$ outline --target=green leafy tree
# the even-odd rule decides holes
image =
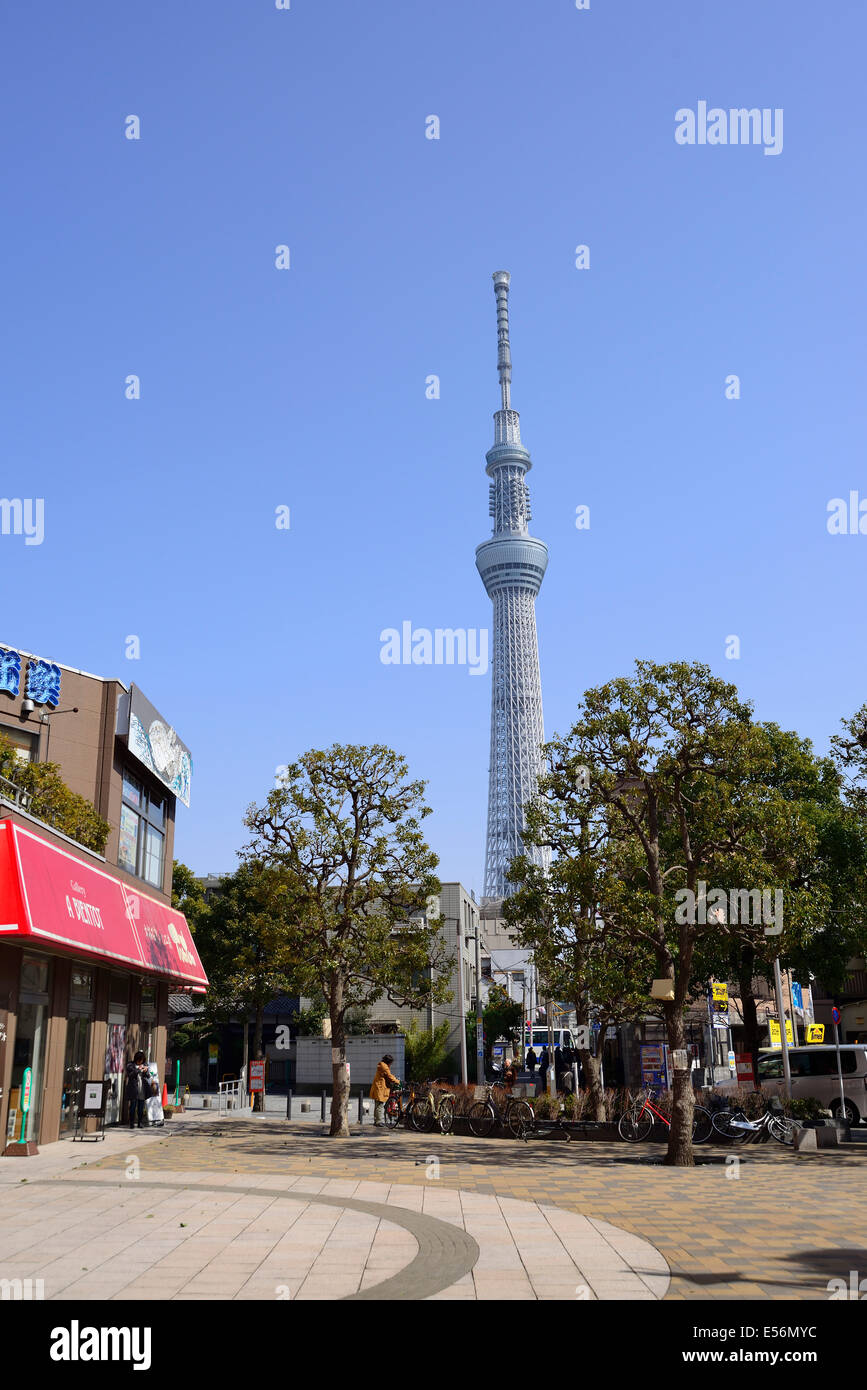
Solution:
[[[198,916],[206,907],[204,890],[191,869],[181,861],[175,860],[173,866],[171,899],[173,908],[184,914],[191,931],[195,933]]]
[[[311,1001],[310,1005],[305,1009],[294,1010],[290,1015],[290,1023],[293,1030],[298,1036],[321,1036],[323,1022],[328,1016],[328,1008],[327,1001],[321,997]]]
[[[290,934],[292,952],[305,982],[304,994],[324,993],[329,1005],[333,1063],[332,1136],[348,1137],[348,1083],[346,1073],[346,1011],[365,1007],[384,994],[395,1004],[424,1007],[449,1000],[448,973],[451,966],[441,934],[441,919],[429,920],[426,914],[430,899],[440,891],[434,871],[438,860],[422,837],[420,821],[430,813],[423,800],[424,783],[410,780],[406,761],[387,746],[335,745],[326,751],[311,750],[287,768],[263,805],[250,807],[246,822],[253,834],[248,852],[291,880],[294,910]]]
[[[504,916],[514,929],[519,943],[532,950],[539,977],[548,996],[569,1001],[575,1009],[577,1025],[596,1026],[602,1039],[609,1024],[627,1022],[655,1009],[647,995],[653,960],[650,944],[635,942],[628,953],[619,948],[619,932],[599,917],[598,908],[608,864],[600,853],[606,839],[603,818],[597,817],[595,826],[573,806],[559,799],[544,797],[528,807],[524,844],[545,844],[555,852],[548,873],[522,855],[510,866],[510,880],[522,886],[504,903]],[[592,1115],[597,1122],[606,1120],[605,1096],[599,1058],[589,1047],[578,1049]]]
[[[508,991],[499,983],[492,983],[489,987],[482,1014],[484,1038],[484,1067],[490,1067],[493,1056],[493,1046],[499,1039],[513,1046],[517,1045],[523,1018],[523,1011],[521,1002],[510,999]],[[476,1015],[472,1014],[467,1017],[466,1024],[468,1053],[478,1061],[476,1042]],[[476,1082],[482,1082],[485,1076],[479,1076],[477,1064],[476,1073]]]
[[[263,1035],[265,1006],[277,995],[296,993],[296,967],[291,945],[297,907],[291,888],[291,876],[251,857],[232,874],[221,879],[218,892],[197,911],[196,945],[210,982],[205,1000],[206,1020],[211,1023],[241,1017],[244,1027],[244,1068],[248,1065],[248,1019],[252,1012],[254,1020],[252,1055],[256,1060],[264,1058]],[[262,1093],[254,1093],[254,1110],[263,1108]]]
[[[111,826],[96,812],[92,803],[86,798],[71,791],[64,781],[59,765],[48,762],[21,763],[11,742],[0,733],[0,776],[11,782],[29,798],[26,808],[30,814],[97,853],[103,854]]]
[[[696,957],[696,989],[711,977],[736,980],[743,1011],[744,1049],[752,1055],[755,1076],[761,1037],[753,980],[772,980],[775,957],[803,983],[816,975],[831,989],[842,985],[850,959],[864,950],[867,910],[867,819],[846,799],[843,778],[831,759],[816,756],[809,741],[772,723],[760,723],[751,730],[750,758],[743,767],[742,794],[762,799],[768,812],[777,808],[764,842],[764,857],[784,891],[783,931],[769,939],[731,922],[726,935],[706,938]]]
[[[448,1046],[450,1027],[449,1021],[445,1020],[433,1030],[420,1028],[418,1020],[413,1019],[405,1033],[406,1078],[416,1081],[433,1080],[446,1072],[450,1065],[451,1055]]]
[[[633,678],[620,678],[586,693],[570,733],[548,745],[549,771],[540,790],[541,800],[554,803],[554,820],[602,826],[600,841],[585,847],[595,861],[588,875],[597,898],[595,911],[611,946],[625,958],[650,953],[660,994],[659,1004],[671,1052],[686,1058],[685,1011],[693,999],[698,958],[709,942],[715,951],[720,938],[730,934],[726,917],[703,909],[704,886],[737,894],[780,884],[785,866],[808,859],[816,837],[800,808],[761,778],[768,754],[767,741],[756,735],[749,706],[734,689],[700,664],[674,663],[668,665],[639,661]],[[689,1067],[675,1065],[667,1163],[691,1167],[693,1096]],[[793,929],[807,933],[826,907],[821,889],[801,892],[795,907]],[[761,917],[738,930],[757,945],[764,939]]]

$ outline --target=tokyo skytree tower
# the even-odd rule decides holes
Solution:
[[[490,764],[484,898],[497,901],[508,895],[507,869],[511,859],[522,852],[523,806],[534,795],[543,765],[541,750],[544,734],[535,604],[548,562],[547,545],[529,535],[530,501],[525,476],[531,466],[530,455],[521,442],[519,416],[510,403],[511,369],[508,310],[509,272],[497,271],[493,277],[497,305],[498,355],[501,407],[494,415],[494,445],[486,454],[493,536],[476,548],[476,564],[494,608]],[[547,868],[548,851],[530,850],[529,858]]]

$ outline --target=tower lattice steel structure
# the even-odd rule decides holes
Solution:
[[[502,406],[494,415],[494,446],[486,453],[493,535],[476,549],[476,564],[494,608],[489,792],[484,897],[494,901],[508,894],[507,869],[512,858],[523,852],[524,805],[534,795],[543,764],[541,749],[544,739],[542,700],[534,603],[548,565],[547,545],[529,535],[530,501],[525,475],[533,464],[521,441],[518,412],[510,408],[511,366],[508,307],[510,273],[498,270],[493,277],[497,305],[498,367]],[[547,867],[547,851],[527,851],[533,860]]]

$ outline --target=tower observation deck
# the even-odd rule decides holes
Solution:
[[[497,307],[498,355],[501,407],[494,415],[494,444],[486,454],[493,535],[476,548],[476,564],[493,606],[493,646],[490,763],[484,898],[490,901],[502,900],[509,892],[507,874],[510,861],[524,850],[521,835],[524,823],[524,807],[534,794],[543,768],[541,749],[544,733],[535,603],[547,566],[547,545],[529,534],[530,498],[525,476],[533,464],[521,440],[519,414],[511,408],[511,360],[508,301],[510,273],[498,270],[493,276]],[[526,851],[531,859],[547,867],[546,852]]]

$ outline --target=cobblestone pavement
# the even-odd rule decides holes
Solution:
[[[864,1148],[799,1156],[776,1145],[698,1152],[720,1161],[691,1170],[672,1170],[646,1161],[663,1148],[587,1142],[489,1140],[355,1129],[349,1140],[332,1140],[319,1128],[264,1116],[202,1117],[140,1138],[112,1135],[103,1155],[55,1144],[32,1163],[26,1188],[13,1178],[27,1160],[0,1163],[0,1242],[3,1277],[44,1277],[47,1296],[106,1298],[496,1298],[828,1298],[828,1279],[867,1269],[867,1153]]]

